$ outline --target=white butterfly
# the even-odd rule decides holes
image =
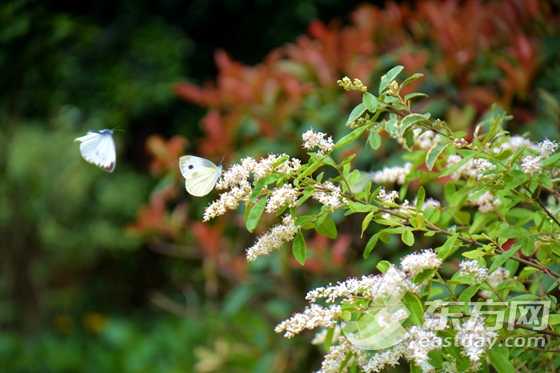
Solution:
[[[217,166],[209,160],[194,156],[182,156],[179,160],[179,166],[182,174],[186,180],[185,183],[186,189],[191,195],[200,197],[208,194],[214,187],[222,172],[222,165]]]
[[[100,131],[94,130],[89,130],[86,135],[75,139],[76,142],[80,142],[80,150],[83,158],[88,162],[96,165],[108,172],[113,172],[116,164],[116,155],[115,144],[112,136],[113,130],[105,129]]]

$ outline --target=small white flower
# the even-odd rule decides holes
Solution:
[[[463,276],[473,275],[473,280],[476,284],[480,284],[484,282],[488,279],[488,269],[480,267],[477,261],[473,260],[465,260],[460,263],[460,275]]]
[[[318,200],[321,204],[325,206],[331,211],[335,211],[339,209],[342,205],[348,202],[342,198],[342,193],[340,188],[336,186],[331,182],[326,182],[321,185],[315,187],[316,191],[313,193],[312,198]]]
[[[481,365],[480,361],[482,357],[486,352],[490,345],[490,341],[498,337],[497,333],[486,328],[484,324],[484,317],[474,312],[469,319],[462,324],[456,335],[456,340],[462,348],[461,354],[468,357],[471,362],[471,367],[477,368]]]
[[[331,136],[325,139],[324,138],[327,134],[320,132],[315,132],[311,129],[307,131],[302,135],[303,142],[304,140],[303,148],[307,150],[312,150],[316,148],[320,148],[318,154],[321,155],[332,151],[334,147],[334,143]]]
[[[404,271],[409,273],[409,277],[412,278],[414,277],[426,269],[436,269],[440,267],[442,263],[442,261],[432,249],[426,249],[419,253],[415,253],[405,256],[401,261],[401,267]]]
[[[549,140],[550,139],[546,139],[536,145],[537,147],[537,151],[539,152],[543,159],[547,158],[555,152],[559,145],[557,142]]]
[[[541,163],[541,156],[534,157],[533,155],[528,155],[522,159],[522,169],[525,174],[531,175],[535,174],[539,174],[542,172]]]
[[[380,171],[374,172],[371,177],[373,182],[380,184],[395,183],[400,185],[404,184],[407,176],[410,172],[412,167],[411,163],[407,162],[404,166],[397,166],[389,168],[385,167]]]
[[[285,242],[293,240],[299,228],[295,226],[292,216],[288,214],[283,219],[282,224],[274,226],[270,231],[259,238],[255,245],[248,249],[246,255],[248,261],[253,262],[259,256],[268,255],[273,251],[279,248]]]
[[[285,205],[288,205],[288,207],[293,207],[296,205],[298,194],[291,184],[286,184],[280,188],[274,189],[270,198],[268,199],[265,210],[268,213],[272,213],[276,212]]]
[[[395,202],[399,197],[399,193],[396,191],[391,191],[391,192],[387,194],[384,188],[381,188],[377,196],[377,199],[383,202],[390,202],[395,203]]]
[[[489,191],[487,191],[475,200],[469,202],[471,206],[478,206],[478,210],[483,213],[487,213],[495,211],[497,207],[501,205],[501,199],[497,198]]]
[[[520,136],[512,136],[498,146],[493,148],[493,152],[497,153],[501,153],[506,150],[510,150],[514,153],[520,149],[526,147],[532,148],[535,146],[529,140],[524,138]]]

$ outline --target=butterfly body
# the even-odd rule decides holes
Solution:
[[[96,165],[107,172],[113,172],[116,165],[116,152],[114,140],[112,139],[113,130],[105,129],[103,130],[89,130],[86,135],[75,139],[76,142],[80,142],[80,151],[84,159],[88,162]]]
[[[208,194],[214,187],[222,172],[222,165],[217,166],[209,160],[194,156],[186,155],[188,156],[182,156],[179,160],[180,171],[185,179],[185,185],[186,189],[191,195],[200,197]]]

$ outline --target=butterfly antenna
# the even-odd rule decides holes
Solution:
[[[224,154],[224,155],[221,160],[220,162],[220,166],[222,164],[225,158],[225,156],[228,154]]]
[[[118,128],[120,127],[120,125],[115,127],[111,130],[113,131],[117,131],[116,130],[124,132],[126,130]]]

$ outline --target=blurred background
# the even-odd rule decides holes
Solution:
[[[62,1],[4,0],[0,5],[0,366],[1,372],[308,372],[319,369],[323,350],[310,344],[312,332],[287,340],[273,331],[275,325],[304,307],[304,296],[311,288],[373,272],[379,259],[394,260],[431,244],[420,237],[412,249],[395,242],[379,247],[366,261],[361,257],[364,245],[354,220],[335,215],[339,236],[334,241],[318,234],[308,236],[308,259],[302,268],[292,257],[289,246],[248,266],[243,253],[276,219],[266,215],[253,235],[245,231],[241,210],[207,223],[201,223],[203,210],[217,193],[199,199],[187,195],[177,165],[180,155],[197,154],[218,163],[226,153],[225,166],[249,155],[257,158],[275,151],[307,159],[300,146],[302,133],[310,127],[340,137],[346,133],[345,118],[361,98],[338,87],[335,81],[345,76],[361,79],[375,95],[380,76],[399,63],[406,68],[401,78],[420,72],[426,77],[407,86],[407,92],[420,91],[430,95],[414,109],[447,121],[453,129],[469,131],[492,107],[515,115],[507,130],[540,141],[546,137],[559,141],[560,57],[559,2],[534,0],[377,2],[365,4],[349,0],[225,0],[99,1],[84,3]],[[119,159],[112,175],[84,161],[74,140],[90,129],[117,128],[125,130],[114,134]],[[343,155],[359,153],[355,166],[364,172],[402,163],[400,146],[388,141],[376,152],[359,145],[345,150]],[[441,187],[434,182],[427,194],[441,197]]]

